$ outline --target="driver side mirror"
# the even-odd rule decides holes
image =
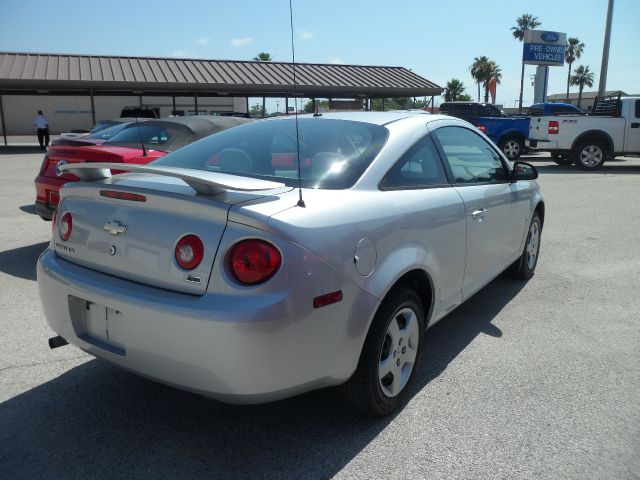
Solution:
[[[512,177],[513,181],[524,180],[534,180],[538,178],[538,173],[534,166],[528,163],[524,162],[516,161],[513,165]]]

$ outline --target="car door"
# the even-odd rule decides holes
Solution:
[[[461,291],[464,275],[466,242],[465,238],[466,224],[464,204],[447,177],[445,167],[430,136],[426,135],[413,145],[393,166],[385,175],[378,186],[385,194],[388,204],[403,205],[392,227],[384,236],[391,251],[403,243],[409,247],[420,245],[419,249],[429,254],[431,268],[430,273],[436,287],[436,300],[431,321],[436,321],[462,301]]]
[[[522,244],[529,205],[529,193],[526,186],[511,181],[510,166],[501,156],[494,146],[473,130],[463,126],[443,126],[433,130],[433,135],[453,179],[454,187],[463,200],[466,214],[467,234],[466,244],[467,250],[465,271],[462,291],[464,299],[471,295],[502,271],[519,256]]]

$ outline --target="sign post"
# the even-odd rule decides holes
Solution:
[[[536,30],[525,30],[523,41],[523,69],[525,64],[536,65],[540,67],[546,67],[543,69],[539,68],[536,76],[535,95],[534,102],[544,101],[547,97],[548,71],[548,66],[564,66],[566,43],[566,33]]]

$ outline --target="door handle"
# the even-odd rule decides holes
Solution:
[[[631,123],[630,127],[633,128],[640,128],[640,123],[634,123],[636,122],[632,123]]]
[[[473,219],[481,221],[483,220],[487,212],[487,210],[483,208],[480,208],[480,209],[473,211],[471,215]]]

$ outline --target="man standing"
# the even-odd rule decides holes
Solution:
[[[38,115],[34,119],[33,123],[37,130],[37,135],[41,150],[45,151],[49,144],[49,125],[47,119],[43,116],[43,112],[40,110],[37,111]]]

